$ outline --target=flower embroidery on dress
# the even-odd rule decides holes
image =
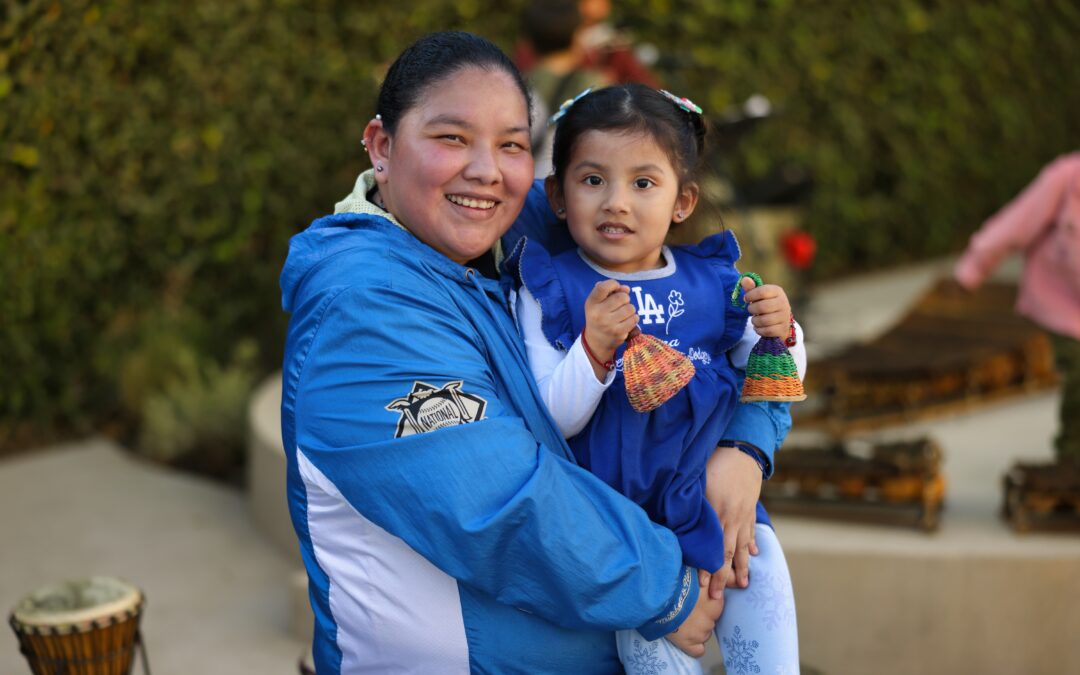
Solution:
[[[665,334],[669,333],[671,321],[684,313],[684,303],[680,291],[672,290],[668,296],[668,315],[667,324],[665,328]]]

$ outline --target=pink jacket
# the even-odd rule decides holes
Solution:
[[[1031,184],[1013,200],[990,218],[972,237],[968,247],[957,264],[954,273],[958,282],[969,290],[978,287],[1008,253],[1015,250],[1024,250],[1024,270],[1015,310],[1050,331],[1080,339],[1080,152],[1061,157],[1045,167]]]

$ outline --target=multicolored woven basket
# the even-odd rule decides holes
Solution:
[[[623,372],[627,395],[632,406],[637,412],[650,412],[671,398],[693,378],[695,371],[693,363],[683,354],[655,337],[643,333],[636,326],[629,336],[623,358]]]
[[[748,358],[741,402],[768,401],[801,401],[807,398],[793,358],[782,340],[775,337],[762,337],[754,346]],[[741,279],[747,277],[752,279],[757,287],[763,284],[762,279],[758,274],[750,272],[742,274],[736,283],[731,296],[732,303],[738,306],[745,306],[745,302],[740,298]]]

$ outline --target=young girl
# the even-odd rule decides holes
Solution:
[[[642,506],[654,521],[667,526],[678,536],[686,563],[713,574],[725,566],[723,536],[717,515],[706,499],[705,468],[736,409],[747,355],[758,338],[745,310],[729,301],[740,274],[734,267],[740,251],[730,231],[710,237],[697,246],[668,248],[663,243],[670,226],[691,216],[699,194],[693,175],[703,153],[705,128],[700,109],[686,100],[639,85],[622,85],[589,93],[562,110],[554,141],[553,176],[547,179],[547,194],[558,216],[565,219],[578,249],[553,256],[524,238],[507,260],[516,282],[516,314],[540,391],[581,465]],[[798,672],[797,634],[790,578],[780,546],[759,504],[756,541],[759,554],[750,561],[750,587],[725,591],[725,609],[716,630],[728,673]],[[629,404],[621,371],[622,345],[634,326],[685,353],[697,368],[692,381],[676,395],[651,413],[636,413]],[[621,631],[617,638],[620,657],[629,674],[701,672],[700,664],[662,639],[651,643],[633,631]],[[763,286],[749,294],[759,333],[787,337],[790,308],[780,288]],[[753,448],[739,448],[752,453],[767,474],[770,464]],[[806,362],[800,341],[793,351],[797,361]],[[786,414],[785,404],[772,404],[762,404]]]

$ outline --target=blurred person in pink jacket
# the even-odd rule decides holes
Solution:
[[[977,288],[1008,253],[1015,251],[1024,251],[1024,270],[1016,306],[1017,312],[1031,319],[1049,332],[1054,351],[1056,366],[1062,379],[1061,428],[1054,444],[1058,462],[1080,463],[1080,151],[1059,158],[1046,166],[1028,187],[987,221],[972,237],[954,272],[957,282],[969,291]]]

